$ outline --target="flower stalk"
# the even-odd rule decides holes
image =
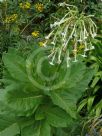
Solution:
[[[56,63],[60,64],[61,63],[61,59],[64,53],[67,57],[68,56],[66,60],[67,62],[67,68],[69,65],[69,58],[74,57],[74,62],[77,62],[77,56],[80,55],[84,57],[86,57],[86,52],[92,49],[94,49],[94,45],[93,47],[91,42],[93,38],[94,39],[97,33],[97,27],[93,20],[92,19],[93,15],[89,15],[87,16],[83,13],[79,13],[78,10],[79,9],[75,6],[67,4],[64,2],[65,3],[61,3],[60,6],[66,6],[67,8],[67,12],[63,18],[61,19],[56,19],[59,21],[56,21],[52,24],[50,26],[52,30],[49,34],[49,35],[44,38],[47,39],[46,45],[49,44],[51,45],[53,49],[53,53],[52,52],[49,56],[52,54],[53,54],[52,60],[51,62],[53,62],[50,64],[54,64]],[[78,53],[78,49],[81,44],[85,45],[82,47],[84,47],[81,54]],[[70,55],[73,54],[73,56]],[[74,45],[73,43],[74,41]]]

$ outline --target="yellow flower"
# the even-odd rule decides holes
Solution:
[[[13,14],[11,17],[11,20],[14,21],[17,19],[18,15],[17,14]]]
[[[29,9],[31,6],[32,5],[28,2],[26,2],[25,5],[25,9]]]
[[[77,49],[79,50],[77,50],[79,54],[81,52],[82,52],[85,47],[85,45],[84,44],[80,44]]]
[[[35,4],[35,7],[37,11],[42,12],[44,9],[44,5],[40,3]]]
[[[4,21],[6,23],[10,23],[10,17],[9,19],[8,15]]]
[[[81,50],[85,48],[85,45],[81,44],[79,47],[79,50]]]
[[[22,2],[21,4],[20,2],[19,7],[22,8],[24,7]]]
[[[15,22],[18,16],[17,14],[13,14],[11,15],[6,17],[5,21],[3,22],[7,23],[10,23]]]
[[[42,48],[44,46],[46,41],[40,41],[39,44]]]
[[[38,37],[39,35],[39,31],[34,31],[31,33],[33,37]]]
[[[26,3],[20,3],[19,6],[20,8],[25,9],[30,9],[31,5],[29,2],[24,2]]]

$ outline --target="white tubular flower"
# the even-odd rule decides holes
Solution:
[[[47,47],[47,41],[42,45],[45,47]]]
[[[96,25],[91,18],[93,15],[86,16],[85,14],[81,13],[78,12],[78,8],[76,6],[67,4],[64,2],[59,4],[61,5],[59,6],[64,6],[68,7],[66,9],[68,12],[60,19],[57,18],[58,21],[54,22],[55,23],[50,25],[50,26],[52,30],[49,34],[49,35],[45,37],[47,39],[47,43],[52,46],[52,50],[54,48],[53,52],[48,56],[52,59],[50,63],[50,64],[54,65],[54,63],[62,64],[61,63],[62,57],[65,57],[67,62],[67,66],[68,68],[70,64],[69,62],[70,58],[72,61],[74,57],[74,62],[75,62],[79,61],[77,59],[78,57],[76,56],[80,55],[84,57],[86,57],[86,52],[94,48],[91,43],[92,39],[94,39],[97,34],[97,27]],[[68,50],[67,56],[66,58],[66,53]],[[83,46],[81,49],[80,46],[83,45]],[[68,56],[69,51],[70,49],[70,53]],[[70,55],[71,54],[73,54],[74,52],[74,55]],[[79,51],[78,49],[79,47]],[[71,56],[71,58],[69,57]]]
[[[95,48],[92,44],[91,42],[90,45],[90,50],[96,49]]]
[[[53,28],[53,24],[50,24],[50,28],[52,29]]]
[[[64,7],[66,4],[64,1],[63,3],[59,3],[59,7],[60,6]]]
[[[85,49],[84,50],[85,52],[89,50],[87,44],[86,40],[84,44],[85,44]]]
[[[51,44],[55,46],[56,44],[56,38],[57,40],[56,35],[58,34],[54,35],[53,41],[51,41]]]
[[[75,53],[74,57],[74,61],[72,62],[77,62],[78,61],[77,58],[77,54]]]
[[[53,45],[57,44],[53,41],[50,43]]]
[[[93,36],[96,37],[98,35],[95,33],[93,33]]]
[[[4,0],[0,0],[0,2],[6,1]]]
[[[63,32],[61,33],[62,37],[65,37],[65,32]]]
[[[55,26],[59,25],[59,22],[56,21],[53,25],[53,27],[57,27]]]
[[[75,24],[73,29],[68,39],[64,48],[66,48],[66,47],[68,44],[73,35],[75,30],[76,24]]]
[[[54,64],[52,61],[48,63],[51,65],[55,65]]]
[[[67,68],[70,66],[70,61],[71,59],[69,55],[69,49],[67,52],[66,58]]]
[[[71,66],[70,65],[69,58],[66,58],[67,64],[67,68]]]
[[[65,14],[65,16],[59,21],[59,25],[65,22],[67,19],[65,19],[69,13]]]
[[[84,41],[82,39],[82,28],[80,32],[80,37],[78,41],[80,42]]]
[[[94,15],[89,15],[86,17],[90,17],[88,18],[93,17],[94,17]]]
[[[48,58],[51,58],[55,52],[54,49],[49,56],[48,54]]]
[[[72,62],[77,62],[78,61],[77,58],[77,42],[75,42],[74,47],[73,54],[74,52],[74,61]]]
[[[53,55],[52,59],[49,63],[52,65],[54,65],[55,58],[56,56],[57,50],[56,50]]]
[[[59,48],[58,53],[58,59],[57,63],[60,64],[61,62],[61,57],[62,49]]]
[[[44,38],[48,40],[52,35],[54,31],[54,29],[49,35]]]
[[[91,46],[90,49],[91,50],[95,49],[95,47],[93,46]]]
[[[85,58],[86,56],[87,58],[86,53],[86,51],[84,51],[84,54],[80,55]]]
[[[83,27],[84,31],[83,34],[84,32],[84,39],[85,41],[88,37],[88,33],[86,29],[84,21],[83,20],[83,25],[84,29]]]

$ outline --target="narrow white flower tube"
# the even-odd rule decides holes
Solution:
[[[92,46],[91,42],[95,37],[97,33],[97,27],[93,20],[90,18],[94,16],[92,15],[88,15],[87,17],[84,13],[80,13],[79,14],[78,9],[76,6],[67,4],[64,2],[59,5],[61,6],[66,6],[66,10],[69,11],[60,19],[57,18],[57,21],[53,22],[55,23],[50,25],[50,26],[52,30],[46,38],[48,42],[47,43],[52,46],[53,51],[48,57],[52,59],[50,63],[50,64],[54,65],[54,63],[56,63],[60,64],[62,56],[66,56],[66,51],[67,53],[66,61],[67,63],[67,67],[69,67],[70,63],[70,58],[72,61],[74,57],[74,61],[72,62],[77,62],[78,54],[84,57],[87,57],[86,54],[87,51],[95,48]],[[83,45],[83,48],[81,49],[80,48],[81,45]],[[74,48],[73,46],[73,42],[75,43]],[[78,48],[82,51],[80,52],[79,50],[78,52]],[[70,54],[69,55],[69,50],[70,50]],[[73,54],[74,52],[74,55],[70,55],[71,54]],[[71,58],[69,57],[71,56]],[[83,54],[82,52],[83,51]]]

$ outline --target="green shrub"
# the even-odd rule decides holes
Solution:
[[[78,117],[76,104],[78,100],[82,94],[85,90],[93,75],[93,70],[86,67],[84,63],[80,61],[77,63],[73,63],[70,68],[65,67],[64,61],[62,66],[61,64],[59,69],[57,66],[52,67],[52,66],[49,67],[48,61],[46,57],[46,50],[38,48],[26,59],[23,58],[21,53],[14,49],[10,49],[9,52],[3,55],[3,60],[5,68],[4,73],[4,78],[2,79],[6,87],[1,91],[0,99],[3,106],[1,107],[0,118],[2,122],[1,135],[8,133],[12,136],[15,134],[21,133],[22,136],[35,135],[39,135],[49,136],[53,134],[53,129],[73,126],[73,123],[75,123],[79,117]],[[44,75],[48,76],[48,79],[44,78],[44,76],[40,76],[40,70],[36,71],[36,68],[40,68],[42,66],[41,70],[42,70]],[[41,66],[40,64],[41,58],[45,59]],[[7,119],[8,125],[5,121],[6,117],[7,115]],[[52,78],[52,74],[54,74],[54,79]],[[38,51],[38,54],[33,54]],[[5,129],[8,128],[8,131]],[[40,54],[39,52],[40,49]]]

